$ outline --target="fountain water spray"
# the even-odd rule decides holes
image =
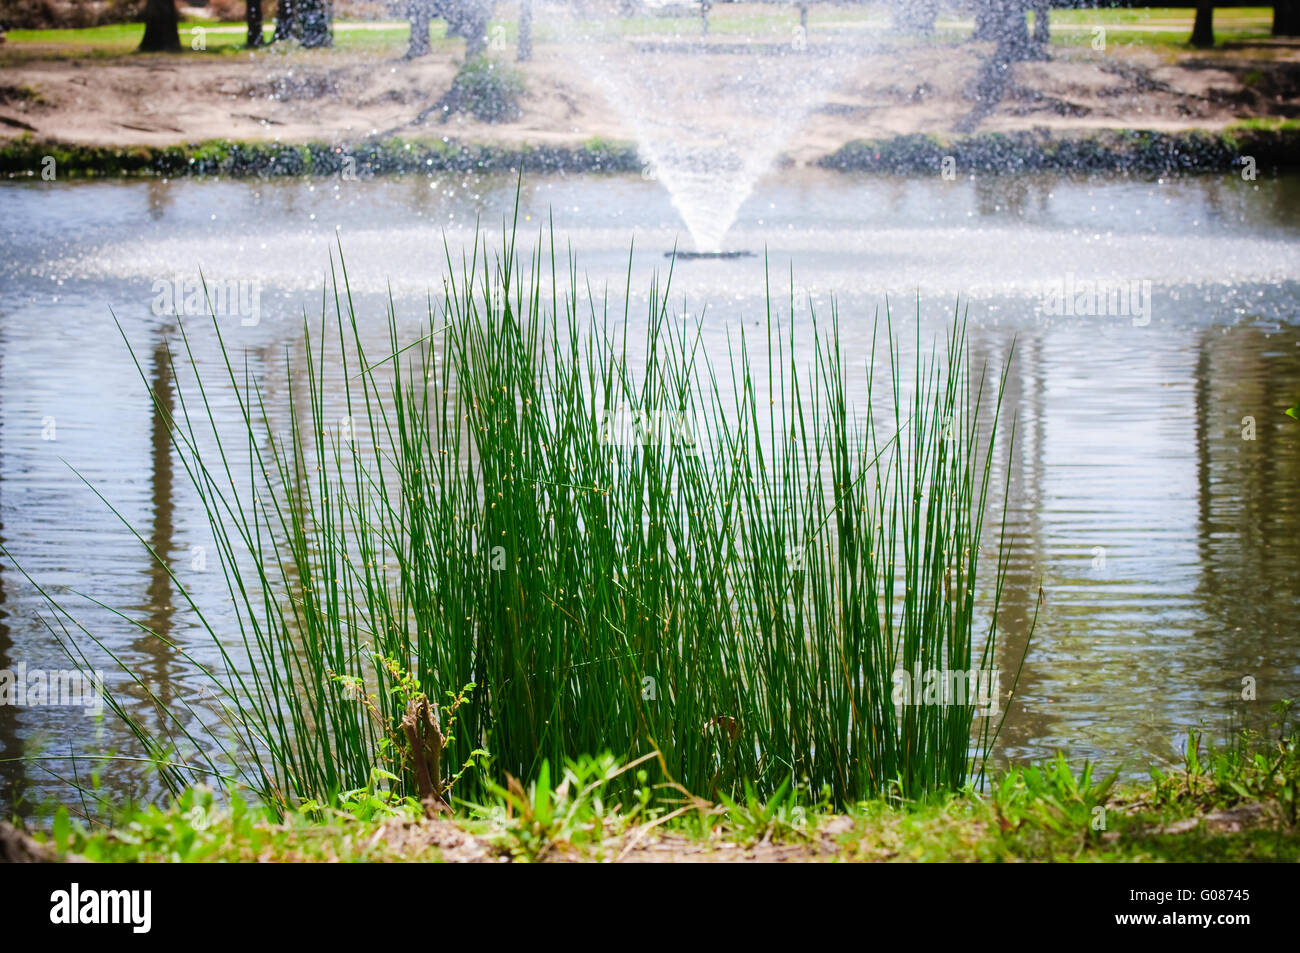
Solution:
[[[608,5],[546,6],[546,17],[560,31],[569,61],[588,75],[627,125],[645,162],[644,175],[662,182],[688,230],[697,256],[717,257],[727,233],[755,184],[773,165],[786,143],[812,108],[847,77],[864,47],[858,38],[831,29],[809,36],[806,9],[794,4],[752,5],[713,8],[714,21],[706,34],[692,6],[648,2],[634,16]]]

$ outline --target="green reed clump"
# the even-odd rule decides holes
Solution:
[[[910,797],[960,788],[982,770],[997,730],[994,717],[972,725],[976,702],[896,706],[896,673],[994,668],[1005,546],[988,569],[980,561],[1002,387],[987,401],[982,374],[971,371],[963,321],[954,322],[944,341],[906,366],[888,323],[871,353],[850,359],[841,348],[838,315],[782,331],[771,307],[757,342],[738,337],[722,361],[704,352],[698,332],[669,314],[666,288],[651,287],[646,314],[614,316],[579,302],[577,270],[539,247],[524,258],[510,230],[495,254],[477,241],[415,340],[402,340],[391,305],[384,353],[368,352],[343,270],[328,321],[308,333],[303,378],[287,385],[307,397],[274,422],[258,381],[226,349],[224,381],[198,379],[169,421],[176,449],[209,515],[239,626],[235,631],[204,617],[176,576],[173,581],[220,649],[223,665],[203,669],[219,702],[219,721],[198,706],[163,712],[164,726],[151,729],[116,705],[177,787],[193,772],[237,777],[281,808],[377,787],[395,796],[478,797],[508,777],[535,778],[542,766],[607,751],[626,761],[656,750],[659,775],[705,797],[768,795],[785,785],[840,805],[882,793]],[[216,394],[236,399],[242,427],[233,441],[214,411]],[[878,355],[889,371],[883,386],[872,376]]]

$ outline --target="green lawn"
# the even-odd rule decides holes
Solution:
[[[1087,46],[1092,44],[1097,26],[1106,27],[1106,44],[1178,47],[1187,46],[1196,13],[1193,8],[1133,8],[1118,10],[1053,10],[1051,17],[1053,44],[1061,46]],[[1272,11],[1269,7],[1216,8],[1214,20],[1216,42],[1247,42],[1267,38],[1271,35]]]
[[[1094,10],[1081,9],[1077,10],[1057,9],[1052,11],[1051,17],[1053,24],[1088,24],[1127,25],[1140,24],[1157,26],[1170,21],[1186,22],[1189,30],[1195,14],[1194,7],[1136,7],[1134,8]],[[1273,12],[1271,6],[1255,7],[1220,7],[1215,10],[1215,27],[1239,27],[1262,24],[1266,29],[1271,27]]]
[[[114,57],[133,53],[139,45],[143,32],[143,24],[118,24],[85,29],[53,30],[14,30],[7,33],[7,41],[0,49],[0,59],[24,59],[84,57]],[[246,51],[244,23],[197,21],[188,21],[181,24],[180,37],[183,54],[192,56],[195,37],[202,35],[204,54],[230,54]],[[335,34],[335,51],[389,51],[399,53],[405,50],[409,35],[406,26],[370,25],[354,29],[341,22]],[[433,47],[459,48],[461,41],[445,39],[445,28],[441,22],[435,20],[430,31]],[[303,54],[328,55],[329,51],[294,50]],[[264,27],[264,36],[270,41],[273,25]],[[285,48],[272,46],[265,52],[278,54]],[[513,34],[513,23],[508,32]]]
[[[1094,27],[1105,26],[1107,44],[1185,47],[1195,13],[1193,7],[1151,8],[1052,11],[1053,43],[1064,46],[1082,46],[1092,44]],[[142,24],[121,24],[86,29],[9,31],[3,53],[6,59],[69,56],[114,56],[134,52],[144,31]],[[710,15],[710,33],[737,35],[749,32],[769,33],[798,23],[797,11],[774,13],[766,8],[759,13],[743,5],[715,6]],[[409,33],[403,24],[350,24],[340,20],[335,35],[335,49],[342,51],[403,50]],[[1273,11],[1268,6],[1216,9],[1215,29],[1218,42],[1247,41],[1269,36]],[[863,7],[814,6],[810,12],[810,31],[815,32],[819,25],[859,24],[865,29],[884,30],[888,23],[888,10],[878,5]],[[188,51],[196,29],[204,29],[207,53],[229,53],[244,48],[243,24],[192,21],[182,24],[181,43]],[[637,18],[625,21],[625,29],[637,32],[674,32],[682,30],[695,17]],[[969,18],[941,17],[937,25],[936,41],[957,42],[969,32]],[[445,39],[442,22],[434,20],[432,33],[435,44],[457,49],[461,41]],[[516,24],[503,21],[507,43],[513,48]],[[545,42],[548,33],[545,22],[536,24],[536,41]]]
[[[96,54],[119,54],[132,52],[139,45],[143,32],[143,24],[116,24],[84,29],[14,30],[7,32],[7,45],[18,48],[34,46],[67,48],[69,52]],[[204,38],[208,53],[243,47],[245,36],[241,24],[225,24],[191,21],[182,24],[180,34],[182,46],[189,49],[194,35],[193,28],[206,30]],[[218,26],[241,28],[239,33],[212,32],[211,28]],[[271,32],[268,28],[264,34],[269,37]]]

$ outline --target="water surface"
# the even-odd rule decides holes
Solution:
[[[1000,745],[1001,758],[1042,758],[1058,750],[1133,770],[1177,758],[1189,728],[1203,725],[1220,734],[1230,718],[1262,719],[1269,703],[1300,694],[1300,423],[1281,414],[1300,394],[1300,179],[987,177],[953,181],[785,172],[765,180],[745,204],[723,247],[757,253],[743,260],[678,262],[672,270],[672,307],[703,322],[705,346],[724,362],[728,336],[764,320],[769,282],[778,320],[807,324],[810,306],[825,316],[835,307],[851,361],[868,360],[875,316],[889,308],[896,331],[932,338],[956,309],[968,310],[975,357],[997,367],[1014,348],[1008,404],[1018,417],[1008,527],[1015,544],[1006,597],[1010,639],[999,655],[1004,671],[1017,665],[1040,586],[1046,599]],[[514,206],[515,179],[444,175],[354,182],[171,181],[0,184],[0,538],[25,570],[54,591],[74,590],[119,610],[175,643],[174,647],[91,605],[81,617],[91,631],[170,704],[203,704],[188,651],[207,663],[215,657],[170,580],[121,521],[134,525],[216,618],[228,618],[229,601],[205,520],[140,376],[175,406],[165,347],[176,342],[176,318],[155,310],[156,281],[248,281],[260,290],[258,323],[223,318],[223,334],[263,379],[272,412],[287,407],[284,361],[301,369],[301,318],[319,313],[330,270],[344,260],[367,337],[379,351],[387,298],[412,329],[475,234],[497,245]],[[654,273],[665,274],[682,226],[659,185],[636,177],[532,177],[523,184],[518,217],[525,238],[574,252],[596,303],[620,314],[631,245],[633,323]],[[88,778],[87,754],[133,750],[120,724],[65,708],[0,708],[0,760],[28,753],[60,760],[0,765],[0,800],[67,795],[62,778]],[[66,668],[42,600],[12,563],[0,564],[0,667]],[[1151,282],[1148,316],[1044,314],[1043,287],[1067,280]],[[116,795],[135,790],[141,773],[120,764],[104,770],[104,785]],[[218,371],[211,335],[197,335],[195,359],[205,377]],[[1256,679],[1258,700],[1241,700],[1242,677]],[[217,413],[234,420],[228,395],[213,393]],[[82,483],[83,476],[119,511],[121,520]],[[141,361],[137,372],[113,318]]]

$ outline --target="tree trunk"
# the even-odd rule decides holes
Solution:
[[[1211,48],[1214,44],[1213,19],[1213,3],[1197,2],[1193,33],[1190,39],[1191,45],[1198,48]]]
[[[432,6],[436,14],[444,19],[447,24],[447,36],[460,36],[466,41],[466,62],[483,54],[487,46],[487,30],[492,11],[492,0],[450,0],[440,3],[435,1]]]
[[[938,10],[937,0],[894,0],[892,16],[892,29],[896,32],[908,33],[917,32],[928,34],[933,33]]]
[[[485,53],[487,45],[487,40],[486,29],[474,32],[466,37],[466,62],[481,56]]]
[[[1050,42],[1050,0],[1033,0],[1034,22],[1033,41],[1037,44],[1044,47]]]
[[[179,37],[178,17],[174,0],[147,0],[144,12],[145,31],[138,52],[179,52],[181,48]]]
[[[410,33],[408,51],[406,55],[408,59],[427,55],[430,51],[430,43],[429,34],[431,15],[430,4],[425,0],[410,0],[407,10],[410,27]]]
[[[296,0],[278,0],[275,30],[273,36],[273,41],[286,41],[301,36]]]
[[[1300,36],[1300,0],[1282,0],[1274,4],[1274,14],[1272,34],[1276,36],[1291,37]]]
[[[1025,60],[1034,54],[1027,27],[1025,0],[983,0],[977,12],[973,39],[997,42],[996,58],[1002,62]]]
[[[263,21],[262,0],[246,0],[246,12],[247,34],[246,45],[250,48],[257,48],[263,45]]]
[[[302,46],[312,48],[327,47],[332,45],[332,5],[330,0],[298,0],[298,13],[300,24]]]
[[[521,7],[518,28],[517,53],[517,61],[524,62],[531,60],[532,56],[532,0],[521,0]]]

